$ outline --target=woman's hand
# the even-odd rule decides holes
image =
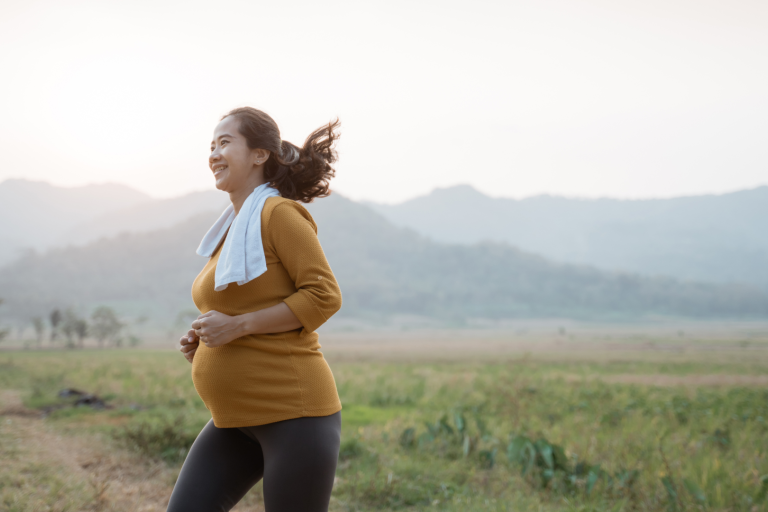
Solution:
[[[268,334],[286,332],[304,327],[289,307],[284,302],[266,309],[235,316],[230,316],[213,310],[199,316],[191,325],[192,329],[190,333],[196,337],[196,342],[201,342],[210,348],[220,347],[238,338],[251,334]]]
[[[191,325],[194,332],[201,342],[210,348],[220,347],[244,335],[243,328],[242,315],[238,316],[231,316],[212,310],[198,317]]]
[[[180,346],[179,349],[188,361],[188,362],[192,363],[193,361],[194,355],[199,345],[199,339],[194,330],[190,329],[186,335],[181,337],[179,342]]]

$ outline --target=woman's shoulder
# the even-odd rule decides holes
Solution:
[[[293,200],[277,196],[266,199],[262,214],[262,226],[269,228],[278,228],[298,222],[303,223],[309,222],[315,231],[317,231],[317,227],[314,220],[308,210],[301,204]]]

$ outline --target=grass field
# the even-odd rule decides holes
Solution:
[[[503,356],[407,359],[404,352],[387,360],[372,360],[364,350],[328,352],[344,407],[342,446],[332,504],[333,511],[392,510],[533,510],[574,511],[665,510],[768,511],[768,345],[764,341],[711,345],[698,352],[690,339],[685,349],[655,350],[644,341],[610,352],[570,345],[538,354],[508,352]],[[186,451],[210,416],[192,387],[187,362],[175,351],[124,349],[71,351],[17,351],[0,353],[0,460],[0,509],[9,511],[120,510],[163,510]],[[111,408],[69,407],[56,393],[70,387],[98,394]],[[254,488],[236,510],[261,510],[261,486]]]

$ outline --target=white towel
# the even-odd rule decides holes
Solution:
[[[242,285],[258,277],[267,270],[261,231],[261,213],[267,198],[280,195],[278,191],[267,184],[255,188],[245,201],[237,215],[235,214],[233,205],[229,205],[203,238],[197,250],[197,254],[207,257],[211,257],[229,228],[229,232],[222,248],[215,272],[215,291],[222,291],[232,282]]]

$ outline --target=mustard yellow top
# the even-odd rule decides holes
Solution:
[[[317,237],[317,226],[308,211],[298,203],[281,197],[267,198],[261,217],[262,237],[267,266],[265,273],[242,286],[232,283],[223,291],[214,291],[215,271],[222,243],[193,282],[192,298],[202,314],[214,310],[229,315],[238,315],[263,309],[285,302],[301,322],[303,328],[283,333],[247,335],[218,348],[209,348],[201,343],[196,351],[192,366],[192,376],[195,388],[212,415],[215,426],[222,428],[254,426],[300,417],[330,415],[342,409],[332,373],[321,352],[316,329],[341,308],[341,293]]]

